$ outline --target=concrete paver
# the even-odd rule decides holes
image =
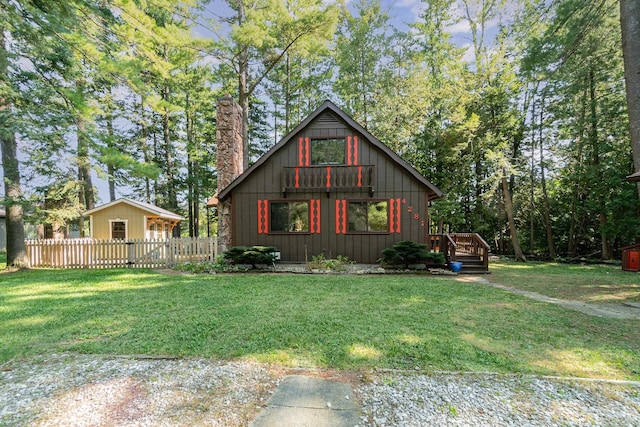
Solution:
[[[359,406],[354,398],[351,386],[347,383],[297,375],[292,375],[284,378],[268,402],[266,407],[250,425],[252,427],[269,427],[276,426],[299,427],[353,427],[359,424]]]

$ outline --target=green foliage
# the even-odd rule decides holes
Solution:
[[[196,274],[219,273],[236,272],[245,270],[239,270],[239,268],[231,264],[221,257],[219,257],[215,262],[186,262],[173,267],[174,270],[183,272]]]
[[[426,244],[422,244],[411,241],[402,241],[392,246],[392,248],[387,248],[382,251],[382,263],[388,265],[403,265],[406,269],[412,264],[427,263],[425,264],[445,265],[445,259],[443,254],[439,252],[429,252]]]
[[[339,255],[334,259],[327,259],[323,253],[313,256],[311,261],[307,263],[307,269],[319,269],[326,270],[343,271],[346,265],[355,263],[348,258],[349,257]]]
[[[257,268],[257,264],[262,264],[271,265],[275,262],[276,258],[275,252],[277,252],[277,248],[270,246],[253,246],[249,247],[245,246],[236,246],[229,249],[222,254],[222,258],[232,264],[250,264],[254,269]]]

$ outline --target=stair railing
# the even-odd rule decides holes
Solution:
[[[447,234],[429,234],[429,242],[431,250],[435,252],[442,252],[444,255],[447,262],[452,261],[456,261],[456,257],[457,247],[456,242]]]
[[[488,264],[490,248],[484,239],[478,233],[453,233],[449,235],[457,245],[456,251],[460,254],[476,255],[481,258],[484,268],[488,269]]]

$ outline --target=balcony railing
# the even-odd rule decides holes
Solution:
[[[285,195],[288,192],[315,191],[322,190],[327,192],[336,191],[368,191],[371,195],[374,193],[375,171],[375,165],[355,165],[351,166],[335,165],[329,165],[325,166],[283,167],[282,176],[282,191]]]

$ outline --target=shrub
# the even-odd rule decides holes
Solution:
[[[276,258],[275,252],[277,251],[277,248],[270,246],[253,246],[249,247],[243,246],[237,246],[229,249],[222,254],[223,259],[232,264],[250,264],[254,269],[257,268],[257,264],[266,264],[270,265],[274,263]]]
[[[387,248],[382,251],[382,263],[389,265],[403,265],[406,269],[412,264],[420,264],[418,263],[432,264],[440,266],[445,264],[445,259],[443,254],[439,252],[429,252],[426,244],[422,244],[410,241],[402,241],[392,246],[392,248]]]

